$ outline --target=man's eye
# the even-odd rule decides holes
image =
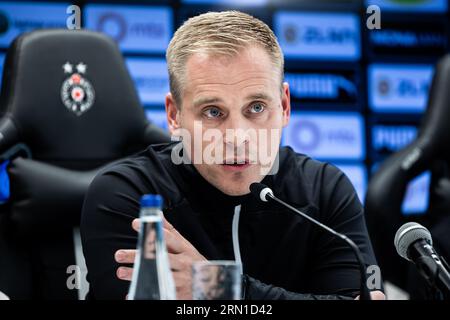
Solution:
[[[204,109],[203,114],[208,118],[217,118],[221,116],[222,114],[222,112],[217,108],[209,108],[205,110]]]
[[[250,108],[250,112],[253,113],[260,113],[264,111],[265,107],[262,103],[257,103],[253,104]]]

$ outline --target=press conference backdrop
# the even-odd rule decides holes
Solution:
[[[230,9],[237,9],[251,14],[266,22],[275,32],[285,55],[286,65],[285,79],[290,83],[293,110],[291,120],[283,135],[282,143],[317,159],[331,162],[341,168],[349,177],[363,202],[369,177],[389,154],[405,146],[415,138],[419,122],[425,108],[434,64],[438,57],[449,51],[449,16],[447,0],[374,0],[358,1],[346,0],[310,1],[230,0],[114,1],[78,1],[82,14],[81,27],[102,32],[116,40],[124,55],[146,113],[151,120],[163,128],[167,128],[164,109],[164,95],[169,89],[168,78],[164,54],[174,30],[189,17],[203,12]],[[4,55],[12,40],[21,33],[39,28],[66,28],[68,2],[35,2],[0,1],[0,65],[3,65]],[[429,173],[424,173],[410,183],[403,205],[403,215],[424,214],[428,204]],[[366,8],[373,3],[381,8],[381,30],[368,30]]]

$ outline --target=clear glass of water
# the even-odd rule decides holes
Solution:
[[[195,262],[192,267],[192,292],[194,300],[241,300],[242,281],[240,267],[235,261],[219,260],[213,261]]]

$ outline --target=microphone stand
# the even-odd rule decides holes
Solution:
[[[333,235],[341,239],[347,243],[352,249],[358,261],[360,270],[360,300],[371,300],[370,293],[366,285],[367,278],[366,275],[366,271],[363,257],[357,245],[349,238],[343,234],[339,233],[318,221],[311,217],[298,210],[292,206],[278,198],[274,196],[272,192],[269,192],[265,195],[270,198],[276,202],[286,207],[300,215],[314,224],[319,226]]]

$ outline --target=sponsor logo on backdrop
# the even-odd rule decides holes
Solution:
[[[359,160],[363,159],[365,155],[364,140],[364,122],[362,117],[359,113],[345,112],[334,113],[326,112],[317,113],[311,112],[296,112],[291,115],[290,124],[285,128],[283,136],[283,144],[288,145],[298,152],[303,153],[315,158],[322,159],[338,159]]]
[[[80,116],[91,108],[95,100],[95,93],[91,84],[84,76],[87,69],[87,65],[80,61],[77,65],[66,62],[62,67],[64,71],[68,76],[63,82],[61,87],[60,94],[63,103],[68,110],[74,113],[78,116]]]
[[[126,37],[145,38],[163,38],[165,30],[164,25],[159,22],[128,23],[128,22],[124,15],[117,12],[106,12],[99,17],[95,30],[106,33],[118,42],[122,42]]]
[[[373,149],[378,152],[383,153],[389,153],[397,151],[405,147],[409,144],[415,139],[417,132],[417,127],[410,125],[374,125],[372,128],[372,141]]]
[[[96,29],[98,31],[106,33],[117,42],[120,42],[124,40],[127,34],[128,25],[125,19],[122,15],[115,12],[107,12],[100,16],[97,22]]]
[[[447,11],[448,7],[447,0],[366,0],[366,5],[376,5],[380,7],[382,12],[387,11],[417,11],[422,13],[427,12],[443,13]]]
[[[390,55],[416,55],[421,56],[425,55],[438,56],[442,55],[446,52],[448,41],[445,30],[446,26],[441,21],[427,21],[426,23],[408,24],[396,22],[389,22],[385,23],[382,29],[368,34],[372,52],[377,55],[381,54]]]
[[[404,48],[408,49],[413,48],[445,48],[447,43],[447,39],[444,33],[439,31],[431,31],[409,30],[385,29],[375,32],[370,33],[370,39],[373,45],[395,48]]]
[[[15,37],[16,38],[19,34],[36,29],[51,28],[66,28],[66,21],[67,17],[66,13],[67,5],[63,3],[59,4],[41,3],[17,3],[10,1],[12,2],[0,2],[0,47],[7,48]]]
[[[377,64],[373,64],[368,67],[369,105],[372,110],[382,112],[412,112],[419,113],[425,110],[428,97],[428,92],[430,87],[433,74],[433,67],[426,65],[399,65]]]
[[[294,99],[305,100],[324,100],[336,102],[347,102],[356,103],[357,99],[357,88],[354,80],[350,77],[343,75],[335,74],[313,73],[285,73],[285,80],[289,83],[291,95]]]
[[[134,82],[142,104],[147,105],[164,105],[165,96],[169,91],[169,81],[166,63],[164,59],[140,58],[127,58],[126,63]]]
[[[285,56],[288,58],[305,58],[315,60],[319,59],[336,60],[347,60],[352,61],[360,59],[360,24],[357,14],[337,13],[310,13],[290,12],[280,11],[275,14],[274,19],[274,28]]]
[[[402,210],[403,214],[408,215],[416,213],[425,213],[428,207],[429,199],[429,188],[431,177],[430,172],[425,172],[414,179],[409,183],[407,188],[402,206]]]
[[[318,148],[322,138],[320,129],[316,122],[310,121],[305,119],[297,122],[294,127],[296,131],[294,134],[295,142],[296,142],[295,146],[299,149],[306,153],[314,151]]]
[[[106,34],[116,40],[122,50],[130,51],[156,53],[160,53],[164,52],[169,43],[173,28],[172,8],[168,7],[157,7],[110,5],[102,5],[92,4],[86,5],[84,10],[86,27]]]

